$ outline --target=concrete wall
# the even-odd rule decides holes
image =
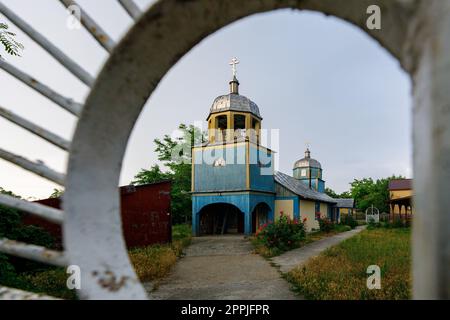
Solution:
[[[321,217],[325,218],[329,218],[328,205],[327,203],[320,203],[320,207]]]
[[[319,229],[319,224],[317,220],[315,220],[315,201],[303,200],[302,198],[300,201],[300,218],[302,221],[305,217],[307,219],[305,225],[306,231],[310,231],[313,229]]]
[[[286,216],[290,217],[292,220],[294,217],[294,200],[289,199],[286,199],[282,200],[275,200],[275,220],[278,220],[281,215],[281,211]]]

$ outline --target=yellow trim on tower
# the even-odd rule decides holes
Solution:
[[[249,189],[250,189],[250,164],[249,160],[250,154],[249,156],[250,150],[250,145],[248,141],[246,143],[246,188]]]
[[[192,159],[191,170],[191,192],[194,192],[194,182],[195,176],[194,172],[195,168],[195,155],[194,148],[191,148]]]
[[[247,142],[241,142],[235,143],[231,142],[229,143],[221,144],[206,146],[197,146],[193,148],[196,149],[201,149],[205,150],[212,149],[224,148],[224,147],[228,148],[230,147],[241,146],[245,144]]]

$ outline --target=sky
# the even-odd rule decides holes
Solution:
[[[128,184],[139,170],[157,163],[153,140],[166,134],[174,134],[179,124],[205,123],[211,104],[216,96],[229,93],[228,82],[231,77],[231,68],[228,64],[232,57],[238,57],[237,76],[240,82],[240,92],[258,105],[263,118],[262,125],[265,129],[279,129],[278,170],[292,175],[293,163],[304,156],[305,146],[309,142],[312,157],[321,162],[326,186],[338,192],[347,191],[352,180],[366,177],[381,178],[394,174],[412,177],[411,109],[411,80],[395,59],[375,41],[359,29],[340,19],[309,11],[280,10],[247,17],[224,28],[206,38],[181,59],[165,76],[147,103],[132,133],[124,159],[120,184]],[[92,74],[96,76],[109,56],[84,29],[67,29],[68,12],[57,0],[1,0],[14,11]],[[4,72],[0,69],[0,105],[70,140],[76,126],[76,118]],[[26,46],[20,58],[3,55],[7,61],[62,94],[83,103],[90,90],[10,22],[11,31],[17,32],[17,39]],[[39,160],[61,172],[66,172],[67,154],[0,117],[0,147],[34,160]],[[57,186],[0,159],[0,186],[29,199],[47,198]],[[115,41],[119,41],[133,22],[115,0],[78,0],[79,5],[100,24]],[[136,2],[144,11],[154,1],[142,0]],[[0,21],[9,21],[0,14]]]

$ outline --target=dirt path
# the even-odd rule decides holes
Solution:
[[[186,249],[186,256],[179,260],[171,274],[160,283],[158,288],[150,293],[150,299],[299,299],[289,290],[289,284],[283,279],[278,271],[266,260],[256,254],[252,254],[252,245],[242,236],[226,235],[228,236],[199,237],[193,239],[193,243]]]

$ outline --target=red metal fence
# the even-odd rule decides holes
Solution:
[[[119,188],[121,199],[122,228],[124,237],[128,248],[145,246],[153,244],[170,242],[172,237],[171,230],[170,196],[171,184],[170,180],[157,183],[149,184],[138,186],[124,186]],[[23,223],[41,227],[54,236],[58,246],[62,247],[62,231],[59,225],[29,214],[24,214],[23,219]],[[62,201],[58,198],[50,198],[41,200],[35,202],[59,209]]]

